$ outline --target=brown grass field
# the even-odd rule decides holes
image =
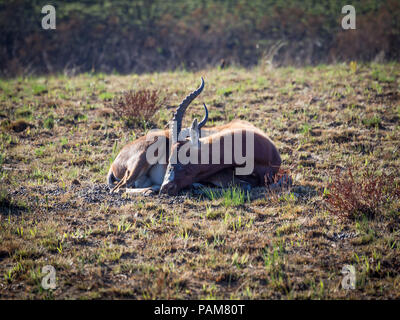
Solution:
[[[178,72],[127,76],[94,74],[0,80],[0,299],[360,299],[400,299],[400,205],[399,201],[400,91],[400,64],[350,64],[300,68],[272,68],[262,65],[252,69],[229,68],[204,70],[196,73]],[[293,187],[271,192],[264,190],[247,194],[235,188],[220,195],[210,191],[199,194],[186,189],[177,197],[110,194],[105,183],[110,163],[125,144],[153,128],[164,128],[178,103],[199,84],[200,76],[205,77],[205,90],[188,110],[184,122],[187,126],[194,117],[201,118],[203,101],[209,106],[209,126],[221,124],[237,118],[248,120],[268,134],[280,151],[284,169],[289,171],[293,181]],[[113,98],[130,89],[158,90],[167,99],[165,105],[148,123],[137,121],[129,126],[110,109]],[[343,195],[358,198],[355,211],[329,207],[330,185],[347,173],[351,167],[355,179]],[[56,290],[44,290],[41,285],[44,265],[55,266],[57,285]],[[360,172],[373,169],[372,176],[390,175],[393,179],[381,179],[373,191],[357,192],[367,182]],[[356,289],[342,289],[342,266],[354,265],[356,272]],[[377,204],[366,201],[377,192],[385,199]]]

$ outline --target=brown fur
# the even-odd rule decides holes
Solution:
[[[157,139],[157,136],[164,136],[167,142],[166,159],[169,160],[169,142],[170,130],[161,130],[158,132],[154,132],[139,138],[123,147],[122,149],[110,167],[107,178],[108,184],[113,187],[112,192],[116,192],[123,187],[132,187],[133,182],[142,176],[147,174],[151,167],[146,160],[146,151],[156,140],[151,139],[150,135]],[[239,128],[245,125],[255,128],[250,123],[239,120],[235,120],[227,124],[211,128],[205,128],[201,130],[202,134],[209,132],[219,132],[231,128]],[[220,177],[217,184],[221,184],[221,180],[226,185],[233,181],[226,178],[224,174],[224,178]],[[118,182],[114,187],[113,182],[118,181]],[[210,181],[202,181],[206,183]]]
[[[130,187],[133,182],[140,177],[147,174],[151,166],[146,159],[146,151],[152,144],[156,142],[159,136],[163,136],[167,138],[167,151],[169,148],[169,130],[165,130],[155,133],[151,133],[148,135],[141,137],[125,146],[120,152],[112,164],[109,171],[107,179],[110,185],[111,177],[115,177],[119,182],[113,189],[112,191],[118,191],[118,189],[124,186]],[[154,139],[149,139],[149,135],[154,137]],[[168,153],[167,158],[168,160]]]
[[[233,135],[238,132],[242,132],[242,153],[246,148],[246,131],[252,131],[254,134],[255,155],[246,155],[246,157],[254,156],[254,169],[251,175],[254,179],[252,184],[261,185],[266,183],[271,183],[281,164],[281,158],[277,149],[270,139],[260,130],[256,128],[247,121],[236,120],[224,126],[218,127],[217,132],[207,137],[200,138],[201,147],[208,147],[210,156],[208,164],[201,164],[199,152],[199,164],[175,165],[170,165],[170,170],[174,170],[174,180],[163,184],[161,191],[172,195],[176,194],[183,188],[192,184],[192,183],[206,180],[223,170],[235,168],[239,166],[237,163],[227,164],[224,163],[224,140],[231,135],[233,141]],[[219,164],[212,164],[212,143],[220,139],[220,159]],[[172,148],[171,155],[179,150],[185,142],[177,142]],[[233,142],[232,146],[232,155],[235,151],[235,147]]]

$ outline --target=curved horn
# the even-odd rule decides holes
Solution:
[[[187,108],[190,104],[202,91],[204,87],[204,80],[202,76],[201,78],[201,84],[198,89],[197,89],[187,96],[181,103],[178,107],[172,119],[172,124],[170,129],[171,131],[172,139],[172,143],[175,143],[175,137],[177,138],[181,130],[183,116]]]
[[[208,119],[208,111],[207,107],[205,103],[203,103],[203,104],[205,111],[205,115],[202,121],[199,123],[198,128],[201,129],[206,123]]]

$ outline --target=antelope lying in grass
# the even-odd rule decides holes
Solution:
[[[224,126],[214,128],[209,135],[200,138],[200,129],[195,118],[189,131],[190,141],[173,139],[180,136],[183,115],[186,109],[182,110],[178,109],[174,116],[170,131],[171,141],[170,157],[160,192],[175,196],[181,189],[198,182],[204,181],[222,172],[235,172],[235,177],[246,181],[252,186],[262,186],[272,183],[281,165],[281,157],[276,147],[266,135],[247,121],[235,120]],[[192,161],[186,161],[185,157]]]
[[[238,184],[254,186],[271,183],[281,164],[281,159],[279,153],[274,145],[264,133],[248,122],[239,120],[235,120],[225,125],[218,126],[213,128],[203,129],[208,119],[208,110],[204,103],[205,117],[198,125],[197,118],[193,122],[191,127],[182,129],[182,119],[187,108],[194,99],[200,94],[204,87],[203,78],[200,87],[185,98],[176,110],[170,125],[170,130],[161,130],[142,137],[124,147],[110,167],[107,180],[113,192],[117,191],[122,187],[128,187],[127,192],[138,193],[144,193],[158,191],[172,195],[176,195],[181,189],[196,183],[211,183],[220,187],[225,187],[231,184]],[[247,166],[248,162],[252,163],[250,171],[240,174],[240,169]],[[191,162],[184,159],[189,150]],[[231,154],[240,155],[234,159],[228,159]],[[149,153],[153,154],[151,162],[148,157]],[[246,155],[242,155],[242,149],[246,150]]]
[[[107,181],[110,188],[112,188],[112,192],[116,192],[123,187],[127,187],[126,191],[130,193],[148,193],[158,191],[163,181],[166,170],[169,157],[170,135],[170,130],[160,130],[155,132],[151,132],[145,136],[141,137],[125,146],[116,157],[109,170]],[[192,101],[200,94],[204,87],[203,78],[200,87],[185,98],[178,108],[177,114],[182,114]],[[212,183],[218,186],[224,186],[222,182],[230,178],[232,181],[232,177],[228,172],[224,172],[213,177],[209,178],[207,182]],[[150,163],[147,158],[148,152],[155,145],[160,146],[154,163]],[[198,126],[199,131],[204,126],[208,118],[208,110],[204,103],[205,116]],[[189,128],[184,128],[180,134],[180,138],[184,139],[189,136]],[[224,126],[214,128],[202,130],[218,130]],[[118,182],[115,186],[114,182]]]

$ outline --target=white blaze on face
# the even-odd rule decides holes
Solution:
[[[153,184],[157,185],[161,185],[163,182],[165,175],[166,169],[166,165],[160,164],[155,164],[151,169],[149,173],[150,178]]]
[[[168,167],[164,177],[164,180],[162,185],[165,185],[166,184],[174,181],[175,177],[174,170],[173,172],[172,167]]]

